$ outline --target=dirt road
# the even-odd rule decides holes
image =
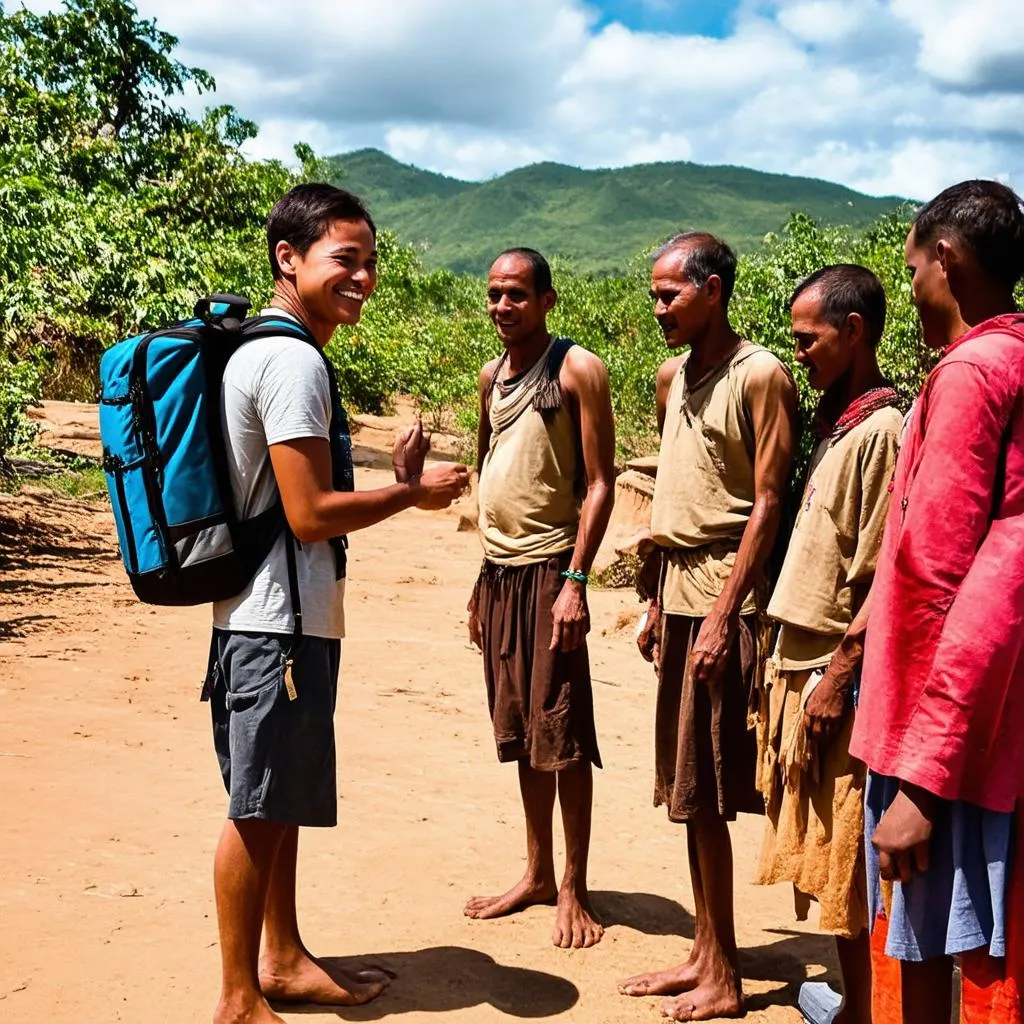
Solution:
[[[398,974],[388,994],[367,1008],[324,1012],[324,1019],[476,1022],[487,1024],[523,1018],[592,1024],[658,1019],[657,1001],[620,997],[614,981],[643,968],[680,961],[690,950],[693,924],[682,831],[651,806],[654,678],[632,646],[637,602],[626,592],[594,592],[591,646],[598,726],[606,768],[597,778],[591,884],[608,929],[600,946],[568,953],[549,945],[553,910],[541,907],[499,922],[469,922],[460,911],[468,895],[501,891],[522,872],[522,830],[514,770],[495,763],[478,656],[465,639],[463,608],[480,559],[476,535],[457,531],[458,513],[428,514],[413,510],[353,540],[338,717],[340,827],[302,836],[299,910],[307,943],[316,953],[379,963]],[[112,524],[106,510],[46,497],[0,503],[5,529],[0,545],[0,1019],[7,1024],[208,1021],[217,991],[219,963],[211,884],[212,855],[226,804],[211,746],[208,708],[197,701],[208,645],[208,609],[156,610],[136,603],[115,559]],[[752,1021],[797,1024],[797,985],[833,967],[830,943],[794,921],[788,891],[748,886],[759,842],[760,821],[751,817],[736,824],[738,925]],[[386,480],[380,470],[359,470],[360,488]]]

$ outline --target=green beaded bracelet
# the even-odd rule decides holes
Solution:
[[[589,578],[587,574],[576,570],[568,569],[561,573],[562,577],[579,583],[586,584]]]

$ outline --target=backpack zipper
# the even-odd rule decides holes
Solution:
[[[170,539],[165,510],[159,491],[158,479],[164,469],[157,442],[155,415],[153,404],[146,385],[147,356],[149,345],[157,335],[153,334],[143,339],[135,350],[129,377],[129,394],[132,398],[132,425],[139,438],[144,462],[142,476],[149,509],[165,558],[170,565],[176,567],[177,553]],[[171,332],[159,332],[160,336],[171,336]]]
[[[138,574],[138,562],[134,532],[131,520],[124,483],[124,474],[125,464],[122,459],[105,451],[102,463],[104,470],[114,478],[115,491],[120,509],[122,522],[127,550],[125,554],[129,573]]]

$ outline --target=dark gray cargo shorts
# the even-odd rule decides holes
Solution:
[[[340,660],[340,641],[304,635],[294,651],[290,688],[285,679],[286,651],[292,642],[291,636],[213,630],[206,690],[211,700],[214,744],[229,799],[228,819],[259,818],[292,825],[329,827],[337,824],[337,797],[334,716]]]

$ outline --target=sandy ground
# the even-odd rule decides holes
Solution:
[[[618,996],[615,979],[687,957],[694,925],[682,831],[651,806],[654,678],[632,646],[637,602],[624,591],[594,592],[591,645],[598,727],[606,769],[597,776],[591,886],[608,930],[600,946],[567,953],[549,945],[554,910],[540,907],[497,922],[469,922],[460,910],[470,895],[500,891],[518,878],[522,867],[522,826],[514,769],[496,763],[485,705],[480,660],[465,638],[464,606],[480,557],[476,536],[458,530],[458,509],[435,515],[412,510],[353,540],[341,687],[338,714],[340,827],[304,833],[300,852],[300,915],[307,944],[318,954],[378,963],[398,975],[387,994],[366,1008],[284,1013],[294,1023],[311,1014],[345,1020],[492,1022],[528,1019],[597,1024],[658,1019],[657,1001]],[[208,645],[208,609],[153,609],[135,601],[115,555],[112,522],[105,507],[30,495],[0,500],[0,1019],[6,1023],[208,1021],[217,992],[219,963],[210,866],[226,803],[211,745],[208,708],[197,700]],[[801,980],[835,975],[831,944],[794,920],[788,890],[749,886],[760,837],[759,818],[736,823],[737,915],[751,1021],[796,1024],[795,995]],[[381,485],[387,473],[368,468],[357,471],[358,487]]]

